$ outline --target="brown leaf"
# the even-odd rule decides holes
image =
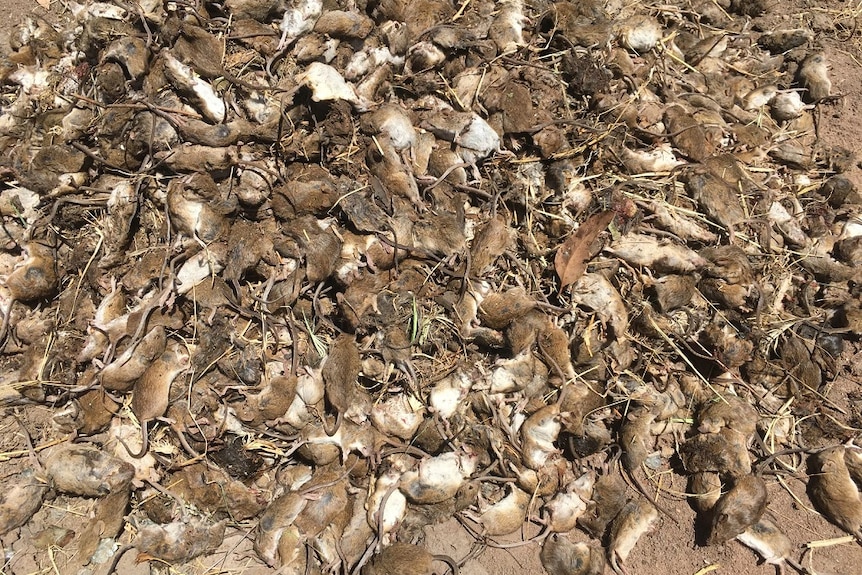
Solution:
[[[554,261],[556,271],[561,281],[561,289],[576,282],[585,271],[587,261],[590,256],[590,247],[599,234],[609,225],[615,214],[612,210],[591,215],[558,249]]]

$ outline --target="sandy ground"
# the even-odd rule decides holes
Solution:
[[[776,572],[776,566],[761,563],[753,552],[735,542],[713,547],[698,546],[695,541],[694,512],[682,498],[663,497],[660,502],[675,520],[663,516],[660,529],[640,541],[630,557],[627,566],[630,575],[675,575],[708,573],[742,575],[768,575]],[[862,53],[858,45],[824,37],[822,42],[833,69],[834,91],[843,97],[821,107],[818,126],[823,144],[849,146],[858,154],[862,148],[862,67],[858,59]],[[845,535],[810,509],[803,480],[786,477],[782,486],[775,477],[768,479],[770,496],[769,513],[799,548],[809,542],[840,537]],[[537,575],[544,573],[538,558],[538,543],[510,549],[487,549],[478,559],[468,562],[461,571],[462,575],[511,574]],[[847,543],[816,549],[805,557],[805,566],[823,575],[829,573],[852,575],[862,572],[862,546]],[[247,539],[235,534],[222,547],[231,557],[226,564],[212,558],[199,560],[195,572],[260,574],[272,572],[255,561]],[[88,510],[80,507],[80,503],[59,499],[44,507],[21,532],[18,545],[34,535],[39,525],[78,524]],[[459,558],[468,555],[473,539],[457,522],[452,521],[427,530],[429,550]],[[44,10],[33,0],[0,0],[0,42],[6,44],[10,27],[26,13],[45,14]],[[844,8],[846,2],[782,3],[783,16],[774,15],[784,28],[829,8]],[[36,564],[20,556],[11,563],[0,567],[0,573],[42,573]],[[128,553],[117,572],[132,575],[149,573],[148,564],[134,565],[134,553]],[[860,387],[860,380],[839,378],[831,390],[835,396],[844,397]],[[40,408],[29,414],[32,423],[45,425],[50,415]],[[17,426],[8,418],[0,427],[0,435],[16,434]],[[671,493],[684,491],[683,478],[676,475],[674,485],[663,485]],[[862,172],[857,165],[848,173],[857,185],[862,185]],[[588,537],[576,530],[572,535],[586,541]],[[4,448],[17,441],[4,441]],[[3,543],[11,543],[7,535]]]

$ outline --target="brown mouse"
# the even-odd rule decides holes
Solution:
[[[125,545],[118,549],[105,575],[113,575],[122,557],[129,549],[136,548],[145,559],[155,559],[164,563],[185,563],[205,553],[212,552],[224,541],[224,534],[227,521],[223,520],[213,524],[203,518],[190,517],[164,525],[156,524],[145,525],[139,528],[134,543]]]
[[[528,508],[532,501],[532,496],[517,487],[512,486],[508,495],[485,509],[476,520],[482,525],[484,535],[494,537],[510,534],[521,528],[526,518]]]
[[[554,533],[545,539],[540,555],[541,563],[549,575],[601,575],[604,571],[606,562],[601,548],[594,547],[582,542],[576,543],[565,535]]]
[[[324,430],[328,436],[334,435],[338,430],[345,412],[351,407],[365,399],[356,385],[361,368],[361,360],[360,353],[353,336],[348,334],[342,334],[332,343],[321,372],[325,387],[325,396],[329,404],[337,413],[337,418],[334,428],[329,428],[324,419]]]
[[[422,547],[406,543],[396,542],[373,557],[370,563],[364,566],[361,571],[362,575],[432,575],[432,564],[436,561],[444,562],[449,565],[453,575],[458,575],[459,571],[457,563],[450,557],[445,555],[433,555]]]
[[[0,535],[4,535],[23,525],[41,508],[43,500],[49,490],[49,486],[45,483],[37,480],[34,469],[27,469],[17,474],[5,477],[1,486],[3,495],[0,495]]]
[[[212,177],[205,173],[195,173],[188,176],[172,180],[167,189],[166,202],[172,225],[177,231],[203,242],[209,243],[221,236],[226,232],[227,225],[225,216],[218,205],[219,190]]]
[[[5,345],[10,325],[10,320],[14,304],[20,301],[33,301],[51,297],[56,291],[59,283],[56,267],[56,261],[53,249],[32,241],[24,248],[28,258],[13,270],[5,280],[4,285],[8,293],[9,304],[5,311],[0,330],[0,346]]]
[[[677,519],[669,512],[658,504],[655,496],[644,485],[637,473],[647,458],[650,451],[649,442],[654,441],[650,430],[652,425],[656,420],[656,415],[652,410],[640,407],[634,409],[629,413],[620,430],[621,461],[628,476],[638,491],[645,497],[661,512],[676,523]]]
[[[751,460],[746,443],[746,437],[740,432],[728,427],[723,427],[718,433],[700,433],[688,439],[681,446],[679,452],[680,457],[687,472],[691,473],[706,472],[714,472],[734,477],[741,476],[751,473]]]
[[[142,447],[138,453],[133,453],[125,443],[122,444],[133,458],[142,458],[148,452],[148,423],[152,420],[162,416],[167,410],[170,397],[170,388],[173,381],[189,367],[190,355],[187,349],[180,342],[169,340],[162,355],[152,363],[138,380],[134,387],[131,408],[141,426],[142,432]]]
[[[852,444],[846,444],[844,458],[845,464],[852,479],[857,485],[857,487],[862,488],[862,448]]]
[[[290,553],[283,554],[282,539],[289,540],[292,535],[298,535],[298,529],[292,524],[308,502],[307,498],[297,491],[287,491],[274,499],[260,516],[253,544],[258,557],[271,567],[279,567],[289,562]]]
[[[693,508],[699,513],[706,514],[715,506],[721,496],[722,486],[720,474],[712,472],[696,472],[689,477],[688,488],[689,498]]]
[[[828,63],[823,53],[814,53],[805,58],[796,76],[800,85],[808,91],[805,95],[807,101],[816,103],[830,96],[832,85],[828,71]]]
[[[718,433],[724,427],[739,431],[745,439],[752,437],[755,432],[759,414],[749,402],[735,395],[726,394],[705,402],[698,411],[698,431],[702,433]]]
[[[694,161],[699,162],[715,153],[715,143],[710,140],[704,128],[680,105],[672,105],[665,110],[664,120],[671,135],[671,141],[675,147],[679,149],[682,155]]]
[[[339,527],[341,531],[350,519],[350,515],[343,514],[346,510],[352,512],[352,508],[349,504],[348,488],[349,484],[348,476],[350,469],[335,466],[330,468],[320,468],[314,474],[310,481],[302,485],[300,493],[309,500],[296,517],[294,523],[299,529],[301,533],[309,537],[317,537],[326,527],[336,523],[336,519],[343,520],[343,524]]]
[[[603,538],[608,526],[619,513],[626,503],[626,484],[618,473],[608,473],[598,478],[593,488],[592,498],[585,513],[577,519],[577,524],[594,538],[599,539]]]
[[[819,511],[830,521],[862,541],[862,500],[858,489],[852,479],[845,462],[845,446],[838,446],[825,449],[811,456],[808,463],[809,482],[808,487],[809,496]]]
[[[613,522],[610,531],[608,553],[612,569],[619,575],[628,575],[625,566],[625,562],[641,536],[654,529],[659,518],[659,514],[657,508],[645,498],[639,498],[626,504]]]
[[[260,425],[266,421],[277,419],[287,412],[296,396],[297,378],[293,375],[282,375],[271,378],[268,384],[257,395],[248,395],[243,403],[236,405],[237,416],[244,422],[253,427]]]
[[[710,545],[723,543],[737,536],[759,521],[767,507],[767,490],[765,482],[759,476],[750,474],[737,479],[732,488],[719,499],[714,508],[710,535],[707,542]]]
[[[103,368],[99,374],[99,379],[103,387],[108,390],[125,392],[132,388],[135,381],[139,379],[151,364],[164,352],[167,341],[165,327],[157,326],[150,330],[135,344],[130,345],[121,355]]]

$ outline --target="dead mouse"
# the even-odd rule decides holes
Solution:
[[[682,444],[679,451],[680,457],[687,472],[691,473],[706,472],[714,472],[734,477],[741,476],[751,473],[751,460],[748,450],[745,435],[729,427],[723,427],[718,433],[700,433],[691,437]]]
[[[227,521],[223,520],[213,524],[204,518],[186,517],[180,520],[163,525],[155,524],[144,525],[139,528],[134,543],[125,545],[118,549],[105,575],[113,575],[122,556],[130,549],[137,548],[140,553],[139,559],[155,559],[164,563],[184,563],[205,553],[212,552],[224,541],[224,534]]]
[[[862,487],[862,449],[851,442],[851,443],[845,445],[844,461],[849,473],[851,477],[858,487]]]
[[[654,505],[644,498],[640,498],[636,501],[632,501],[625,505],[611,525],[608,552],[611,565],[615,573],[619,575],[628,575],[624,564],[640,537],[653,529],[659,518],[659,513]]]
[[[650,450],[648,442],[652,442],[653,438],[650,431],[651,425],[656,421],[656,414],[646,408],[636,408],[629,413],[620,430],[620,446],[622,450],[620,458],[624,468],[635,487],[644,497],[648,498],[655,507],[675,523],[677,519],[670,513],[657,503],[656,498],[644,485],[637,473],[649,455]]]
[[[493,537],[511,534],[521,528],[526,518],[528,508],[532,500],[531,495],[513,485],[509,494],[483,511],[476,520],[482,525],[484,534]]]
[[[105,389],[113,391],[127,391],[132,388],[135,381],[139,379],[151,364],[164,352],[166,343],[166,329],[162,326],[157,326],[150,330],[135,344],[130,345],[121,355],[103,368],[99,374],[99,380]]]
[[[123,441],[123,445],[133,458],[142,458],[148,452],[148,422],[165,414],[168,407],[170,396],[170,388],[173,380],[188,368],[191,356],[185,346],[175,340],[169,340],[163,353],[146,370],[136,383],[134,387],[131,408],[141,426],[142,432],[142,447],[138,453],[133,453]]]
[[[765,482],[758,475],[746,475],[735,480],[733,487],[719,499],[713,510],[713,515],[711,532],[707,543],[710,545],[723,543],[735,537],[759,521],[765,511],[767,503],[767,490]]]
[[[527,418],[522,425],[520,431],[522,442],[522,461],[525,466],[534,470],[542,469],[547,463],[549,457],[559,452],[555,445],[561,429],[559,404],[555,403],[541,408]]]
[[[794,548],[789,538],[770,520],[764,517],[736,537],[737,540],[760,555],[765,562],[777,566],[780,575],[785,575],[785,564],[789,565],[802,574],[808,574],[807,570],[789,556]]]
[[[540,553],[540,558],[543,566],[549,575],[601,575],[604,571],[606,561],[601,548],[594,547],[582,542],[576,543],[564,534],[554,533],[546,538]]]
[[[59,280],[56,269],[56,261],[53,249],[35,242],[27,244],[24,251],[28,257],[11,272],[3,284],[8,294],[6,298],[9,304],[4,306],[4,315],[0,329],[0,346],[5,344],[10,325],[10,320],[14,304],[20,301],[27,302],[51,297],[57,289]]]
[[[325,386],[325,396],[329,404],[337,413],[337,418],[334,428],[329,428],[324,418],[324,430],[328,436],[334,435],[338,430],[345,413],[350,407],[354,407],[364,398],[357,387],[357,379],[361,370],[361,358],[354,337],[348,334],[342,334],[332,343],[321,372]]]
[[[698,412],[698,431],[702,433],[719,433],[724,426],[740,432],[745,439],[751,438],[755,431],[758,418],[758,413],[748,401],[735,395],[727,394],[705,402]]]
[[[721,497],[722,485],[719,473],[709,472],[698,472],[692,474],[689,479],[687,492],[690,494],[689,498],[692,506],[697,513],[704,514],[708,513],[715,505]]]
[[[845,446],[838,446],[825,449],[811,456],[808,463],[810,480],[808,486],[809,496],[817,508],[830,521],[862,541],[862,499],[845,463]]]
[[[373,557],[370,563],[364,566],[361,571],[362,575],[432,575],[432,565],[436,560],[448,564],[453,575],[458,575],[459,571],[457,563],[450,557],[445,555],[433,555],[422,547],[406,543],[396,542]]]
[[[626,504],[626,485],[620,475],[615,473],[606,473],[598,478],[593,488],[592,497],[585,514],[578,518],[577,524],[595,539],[603,539],[608,526]]]
[[[0,497],[0,535],[4,535],[23,525],[41,508],[43,500],[50,487],[36,478],[36,472],[32,469],[26,469],[18,474],[5,477],[3,482],[0,486],[2,493]]]

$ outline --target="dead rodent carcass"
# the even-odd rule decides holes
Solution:
[[[406,543],[397,542],[383,550],[372,558],[370,562],[361,569],[362,575],[431,575],[433,562],[445,562],[449,567],[453,575],[458,575],[459,571],[457,563],[450,557],[445,555],[433,555],[422,547]]]
[[[9,480],[3,482],[0,494],[0,535],[3,535],[25,524],[40,508],[44,497],[49,489],[48,485],[37,478],[35,473],[31,468],[15,475]]]
[[[815,505],[830,521],[862,541],[862,498],[856,485],[852,479],[845,462],[845,446],[838,446],[825,449],[813,455],[809,460],[809,483],[808,487],[809,495]]]
[[[611,525],[610,538],[610,544],[608,548],[609,560],[614,571],[619,575],[627,575],[624,564],[640,537],[654,529],[659,518],[659,514],[657,508],[645,498],[640,498],[625,505]]]
[[[0,346],[5,344],[10,325],[10,320],[14,304],[18,302],[28,302],[40,300],[52,296],[57,289],[59,284],[54,250],[37,242],[31,242],[25,248],[26,259],[17,266],[8,276],[2,284],[4,289],[0,296],[0,306],[4,315],[0,332]]]
[[[756,475],[746,475],[736,480],[732,488],[719,499],[713,510],[712,527],[709,539],[709,544],[718,544],[732,539],[759,521],[765,511],[767,503],[767,491],[765,481]]]
[[[188,517],[181,520],[161,525],[151,524],[140,527],[133,543],[122,547],[117,551],[105,575],[112,575],[124,553],[134,547],[140,552],[139,560],[155,559],[170,564],[180,564],[185,563],[205,553],[213,551],[223,542],[226,520],[215,523],[211,523],[201,518]]]
[[[606,564],[602,549],[581,542],[574,542],[566,535],[555,533],[547,537],[540,553],[540,558],[543,566],[549,575],[602,575]]]

